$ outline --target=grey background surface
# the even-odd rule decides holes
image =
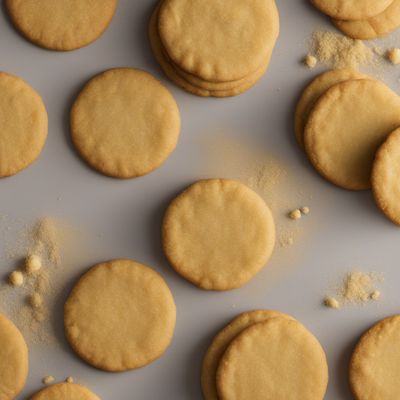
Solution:
[[[346,380],[347,363],[351,348],[363,330],[379,319],[399,311],[398,284],[400,277],[399,256],[399,231],[377,211],[370,192],[352,193],[341,190],[322,180],[310,167],[295,142],[292,128],[294,105],[302,88],[319,70],[309,71],[299,63],[306,51],[306,41],[312,31],[319,28],[331,28],[329,20],[314,10],[306,0],[277,0],[281,16],[281,34],[268,72],[252,90],[238,97],[225,99],[204,99],[187,94],[166,80],[153,58],[147,40],[147,21],[155,4],[153,0],[120,0],[117,13],[106,33],[96,42],[88,47],[69,53],[50,52],[32,45],[20,36],[9,23],[3,9],[0,13],[0,69],[24,78],[43,96],[49,115],[49,138],[40,159],[20,174],[0,181],[0,213],[28,222],[44,215],[58,216],[86,229],[93,245],[81,256],[58,298],[59,307],[54,317],[61,346],[57,348],[31,346],[30,373],[26,389],[19,398],[23,399],[41,387],[41,378],[49,373],[61,381],[70,374],[105,399],[130,399],[145,400],[168,399],[201,399],[199,380],[201,357],[214,334],[238,312],[256,308],[273,308],[292,314],[314,332],[327,352],[330,370],[330,381],[326,400],[351,399]],[[169,200],[185,186],[204,175],[204,162],[198,139],[217,130],[231,131],[247,140],[252,140],[285,162],[299,190],[307,186],[312,213],[304,226],[311,225],[306,236],[285,252],[277,252],[267,267],[244,288],[227,293],[209,293],[197,289],[175,274],[168,265],[161,251],[159,232],[163,212]],[[81,362],[69,349],[62,335],[62,303],[75,278],[96,262],[119,257],[128,257],[147,263],[162,273],[173,291],[177,306],[177,324],[173,343],[160,360],[140,370],[119,374],[111,374],[98,371]],[[89,78],[105,69],[118,66],[139,67],[155,74],[172,90],[180,107],[182,118],[182,132],[177,149],[162,168],[140,179],[121,181],[105,177],[88,168],[77,156],[70,143],[68,127],[69,108],[77,92]],[[320,303],[324,293],[347,271],[354,268],[384,272],[386,280],[382,285],[383,297],[379,303],[335,311],[325,309]],[[400,69],[387,66],[384,79],[398,92]],[[0,274],[5,275],[12,266],[2,259]],[[394,34],[392,40],[400,45],[399,34]]]

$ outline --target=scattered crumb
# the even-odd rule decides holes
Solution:
[[[336,298],[332,297],[326,297],[324,300],[324,305],[327,307],[334,309],[338,309],[340,308],[340,304],[338,300]]]
[[[48,376],[43,377],[42,382],[45,385],[49,385],[53,383],[54,383],[55,379],[53,376],[50,375]]]
[[[376,290],[372,292],[370,296],[371,299],[377,301],[375,300],[379,300],[381,296],[381,292],[378,290]]]
[[[39,271],[42,267],[42,262],[40,257],[36,255],[30,255],[26,258],[25,263],[25,269],[26,273],[31,274],[33,274]]]
[[[393,48],[387,51],[387,59],[394,65],[399,65],[400,63],[400,48]]]
[[[18,271],[14,271],[10,273],[8,280],[10,285],[14,286],[15,287],[19,287],[23,286],[24,282],[24,277],[22,272]]]
[[[383,47],[379,47],[375,46],[377,47],[373,47],[373,50],[375,54],[382,57],[385,53],[385,49]]]
[[[34,308],[38,308],[42,306],[43,304],[43,300],[40,294],[35,292],[28,296],[28,301],[30,305]]]
[[[312,69],[316,67],[318,61],[316,57],[310,54],[309,54],[304,58],[303,62],[305,66],[306,65],[309,69]]]
[[[74,381],[73,377],[69,376],[70,377],[67,377],[65,381],[68,383],[74,383]]]
[[[294,220],[298,220],[301,219],[302,215],[300,210],[298,209],[294,209],[296,210],[291,211],[288,215],[290,219]]]
[[[301,208],[300,209],[301,213],[305,215],[308,215],[310,212],[310,208],[306,206]]]

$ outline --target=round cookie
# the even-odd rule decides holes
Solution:
[[[240,287],[256,275],[269,259],[272,253],[275,241],[275,231],[273,217],[265,202],[253,191],[238,181],[222,179],[210,179],[196,182],[188,188],[171,202],[164,216],[162,235],[164,251],[173,268],[186,279],[201,288],[212,290],[228,290]]]
[[[59,383],[47,387],[41,390],[32,396],[29,400],[101,400],[96,395],[89,390],[83,386],[77,384],[67,383]]]
[[[22,335],[15,325],[8,319],[4,315],[0,314],[0,400],[13,400],[24,388],[28,373],[28,349],[25,341]]]
[[[65,51],[80,48],[89,44],[98,39],[107,28],[111,21],[117,6],[117,0],[67,0],[6,0],[5,3],[8,13],[16,29],[30,41],[42,47],[53,50]]]
[[[400,27],[400,0],[393,0],[390,6],[381,13],[368,19],[353,21],[337,20],[333,20],[334,25],[346,35],[355,39],[370,40],[385,36]]]
[[[279,33],[279,14],[274,0],[252,0],[244,2],[240,0],[224,0],[210,3],[204,8],[204,2],[200,0],[189,1],[183,0],[164,0],[161,6],[159,16],[159,31],[163,46],[172,61],[183,70],[196,76],[206,81],[219,82],[238,80],[257,70],[268,57],[274,46]]]
[[[387,217],[393,222],[400,225],[400,204],[399,200],[400,192],[400,177],[398,173],[400,169],[400,128],[389,135],[385,142],[382,144],[377,152],[373,166],[371,178],[374,197],[377,204]]]
[[[380,81],[362,79],[342,82],[330,88],[318,100],[309,117],[305,130],[305,148],[311,162],[318,172],[328,180],[340,187],[351,190],[363,190],[371,187],[370,178],[375,152],[389,134],[400,125],[400,97]]]
[[[383,12],[387,8],[389,7],[393,0],[311,0],[311,2],[314,6],[327,15],[333,18],[343,20],[360,20],[369,18],[377,15]]]
[[[0,71],[0,147],[1,151],[0,162],[0,177],[4,177],[14,175],[27,167],[37,159],[41,152],[46,141],[48,130],[48,121],[46,109],[40,96],[34,89],[21,79],[6,73]]]
[[[233,340],[222,357],[217,373],[217,387],[220,400],[233,400],[246,399],[259,400],[264,399],[285,400],[295,398],[305,400],[323,400],[326,391],[328,380],[328,368],[325,354],[317,339],[301,324],[294,320],[276,317],[253,325],[246,329]]]
[[[95,169],[106,175],[117,178],[131,178],[147,174],[161,166],[176,147],[180,130],[180,116],[176,102],[169,90],[165,87],[149,73],[136,69],[120,68],[109,70],[98,75],[89,81],[78,96],[71,110],[71,133],[73,143],[79,153],[86,162]]]
[[[320,97],[324,93],[331,87],[336,84],[347,80],[367,78],[366,76],[352,69],[334,69],[321,74],[314,79],[306,88],[303,92],[298,102],[295,113],[295,130],[296,138],[301,148],[304,148],[304,130],[310,113],[316,102]]]
[[[241,314],[233,320],[223,329],[216,335],[208,349],[203,359],[202,365],[201,382],[203,394],[205,400],[219,400],[216,384],[216,375],[220,360],[231,341],[247,328],[256,323],[277,317],[293,319],[291,317],[278,311],[266,310],[254,310],[256,311],[245,312]]]
[[[364,334],[358,343],[351,358],[349,369],[349,378],[352,391],[356,400],[366,400],[375,399],[396,400],[400,398],[400,388],[398,378],[399,374],[400,356],[400,316],[396,315],[385,319],[379,322]]]
[[[64,323],[66,336],[74,351],[84,360],[91,365],[102,370],[117,372],[141,367],[150,363],[162,355],[171,342],[175,326],[176,316],[176,307],[171,293],[165,281],[158,273],[146,266],[130,260],[115,260],[97,265],[84,274],[74,287],[65,304],[64,311]]]

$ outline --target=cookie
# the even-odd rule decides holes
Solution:
[[[115,12],[117,5],[117,0],[67,0],[6,0],[5,5],[12,22],[18,31],[30,41],[39,46],[52,50],[65,51],[77,49],[87,45],[99,38],[109,25]]]
[[[202,367],[201,380],[203,395],[205,400],[219,400],[216,384],[216,375],[220,360],[231,341],[247,328],[253,324],[277,317],[291,318],[291,317],[278,311],[264,310],[254,310],[256,311],[245,312],[241,314],[233,320],[215,336],[203,359]]]
[[[330,88],[320,98],[311,112],[305,130],[305,149],[312,164],[323,177],[340,187],[351,190],[363,190],[371,187],[370,177],[375,153],[390,132],[400,126],[400,97],[380,81],[363,79],[342,82]]]
[[[69,383],[61,383],[52,385],[41,390],[32,396],[29,400],[101,400],[96,395],[89,390],[83,386],[77,384]]]
[[[64,311],[64,323],[66,336],[73,349],[84,361],[97,368],[107,371],[117,372],[141,367],[150,363],[162,355],[171,342],[175,326],[176,314],[176,307],[171,293],[165,281],[157,272],[146,266],[130,260],[114,260],[109,262],[98,264],[82,276],[71,292],[65,304]]]
[[[0,314],[0,400],[12,400],[16,398],[18,394],[22,391],[25,385],[28,373],[28,349],[25,341],[22,335],[15,325],[8,319],[4,315]]]
[[[277,317],[252,325],[237,336],[230,344],[221,359],[217,373],[217,385],[219,400],[239,400],[243,399],[262,400],[266,399],[283,400],[291,399],[312,400],[323,400],[326,391],[328,380],[328,369],[325,353],[317,339],[299,322],[286,318]]]
[[[78,96],[71,110],[71,132],[73,144],[83,159],[93,168],[106,175],[116,178],[132,178],[147,174],[162,165],[175,148],[178,140],[180,129],[180,115],[175,99],[166,87],[148,73],[139,69],[120,68],[109,70],[98,75],[89,81]]]
[[[366,76],[352,69],[335,69],[321,74],[310,83],[303,92],[298,102],[295,113],[295,130],[296,138],[301,148],[304,148],[304,129],[311,111],[316,102],[320,97],[324,93],[331,87],[336,84],[348,80],[366,78]]]
[[[161,6],[159,16],[159,31],[163,46],[173,63],[188,73],[192,74],[206,81],[217,82],[234,81],[242,78],[259,69],[272,51],[279,33],[279,14],[274,0],[252,0],[244,2],[239,0],[224,0],[210,3],[206,8],[201,0],[188,1],[184,0],[164,0]]]
[[[366,19],[354,21],[337,20],[333,20],[334,25],[346,35],[355,39],[370,40],[385,36],[400,27],[400,0],[393,0],[393,2],[381,13],[373,17]]]
[[[361,338],[355,349],[350,362],[349,371],[349,378],[352,391],[356,400],[370,400],[375,399],[396,400],[400,398],[400,388],[398,378],[399,374],[400,356],[400,316],[396,315],[385,319],[379,322],[365,333]]]
[[[1,151],[0,164],[0,177],[5,177],[13,175],[24,169],[34,162],[40,154],[45,144],[48,131],[48,121],[46,109],[40,96],[34,89],[21,79],[6,73],[0,71],[0,147]]]
[[[400,169],[400,128],[390,134],[384,143],[380,147],[376,154],[375,160],[373,166],[371,178],[373,192],[375,200],[378,206],[391,221],[400,225],[400,205],[399,201],[400,187],[400,177],[398,173]]]
[[[393,0],[311,0],[312,4],[321,11],[332,18],[344,20],[360,20],[369,18],[379,14],[389,7]]]
[[[267,262],[272,253],[275,241],[275,231],[273,217],[267,205],[256,193],[238,181],[223,179],[210,179],[196,182],[188,188],[171,202],[165,214],[162,229],[162,235],[164,251],[171,265],[178,273],[191,282],[201,288],[211,290],[228,290],[240,287],[254,277]]]

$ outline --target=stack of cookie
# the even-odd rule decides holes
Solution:
[[[295,398],[304,399],[323,400],[328,382],[328,370],[325,353],[318,341],[304,326],[288,315],[276,311],[266,310],[257,310],[244,313],[238,316],[216,335],[207,351],[203,360],[201,382],[205,400],[248,399],[256,400],[267,399],[283,400]]]
[[[157,7],[150,20],[149,35],[151,44],[155,57],[169,79],[188,92],[200,96],[228,97],[240,94],[252,87],[264,74],[269,64],[274,46],[279,33],[279,14],[274,0],[225,0],[210,2],[205,6],[202,0],[163,0]]]
[[[311,0],[312,4],[321,11],[332,18],[334,25],[345,34],[351,38],[366,40],[373,39],[387,35],[397,29],[400,25],[400,0]]]

